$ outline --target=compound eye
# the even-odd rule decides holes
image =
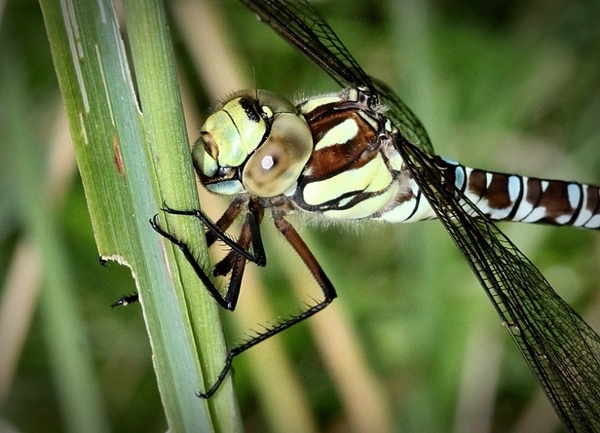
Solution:
[[[275,115],[269,136],[247,161],[242,174],[242,179],[244,186],[249,193],[262,197],[271,197],[285,193],[295,184],[311,154],[313,149],[312,134],[304,118],[292,113],[281,113]]]

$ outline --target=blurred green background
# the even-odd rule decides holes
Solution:
[[[424,122],[438,153],[475,167],[600,184],[600,1],[382,1],[347,0],[315,2],[318,8],[367,72],[389,83]],[[24,305],[30,299],[31,313],[14,309],[6,330],[22,330],[24,338],[14,342],[17,364],[0,369],[0,431],[11,426],[18,431],[64,431],[66,424],[54,380],[61,367],[48,364],[48,352],[56,350],[45,320],[44,297],[37,297],[35,287],[44,288],[44,265],[52,262],[46,258],[24,260],[23,280],[19,280],[13,263],[29,237],[21,186],[30,181],[47,191],[49,213],[35,216],[52,224],[64,274],[69,275],[71,300],[79,318],[77,347],[90,354],[111,431],[165,431],[166,425],[153,373],[151,355],[139,307],[110,310],[111,302],[136,289],[128,269],[116,264],[100,267],[82,188],[68,153],[69,139],[61,122],[62,107],[39,6],[34,0],[10,0],[0,3],[0,79],[21,81],[23,90],[15,97],[4,84],[0,89],[0,243],[1,307],[7,305],[8,288],[15,280]],[[340,305],[350,333],[357,338],[359,353],[377,388],[383,426],[395,431],[558,431],[556,418],[542,406],[539,413],[532,403],[539,389],[475,279],[439,223],[433,221],[410,226],[376,225],[314,227],[310,224],[297,224],[338,290]],[[247,82],[294,98],[339,90],[330,79],[233,0],[212,3]],[[539,268],[563,297],[600,329],[598,317],[600,245],[598,235],[580,230],[505,224],[500,226]],[[280,337],[314,428],[321,431],[358,431],[340,384],[308,326],[301,325]],[[243,354],[235,364],[235,383],[247,431],[278,431],[273,411],[285,421],[287,409],[271,405],[254,371],[256,361],[276,370],[273,360]],[[285,272],[302,266],[298,259],[280,254],[280,245],[265,228],[270,267],[260,274],[275,313],[260,323],[297,311]],[[30,145],[38,180],[19,170],[14,159],[16,145]],[[205,117],[215,101],[198,95],[194,107]],[[356,378],[356,370],[347,370],[337,377]],[[14,129],[29,134],[15,142]],[[244,338],[233,328],[231,342]],[[65,157],[56,157],[60,145],[68,152]],[[362,400],[361,387],[351,397]],[[13,120],[14,109],[25,115]],[[304,276],[307,287],[315,284]],[[325,325],[336,334],[335,325]]]

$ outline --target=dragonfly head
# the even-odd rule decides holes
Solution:
[[[244,90],[233,95],[219,107],[217,111],[208,118],[202,127],[199,139],[195,143],[192,153],[195,168],[202,182],[208,190],[219,194],[228,195],[245,192],[262,197],[271,197],[282,194],[294,186],[313,150],[313,141],[311,132],[306,121],[290,101],[274,93],[261,90]]]

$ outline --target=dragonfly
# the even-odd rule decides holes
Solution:
[[[263,90],[243,90],[230,96],[208,117],[192,150],[193,163],[202,185],[212,193],[233,198],[228,208],[216,222],[200,210],[162,209],[169,214],[195,217],[205,226],[208,246],[222,241],[230,249],[208,274],[197,261],[189,244],[162,228],[156,215],[150,222],[154,229],[180,249],[219,306],[231,311],[236,308],[246,263],[266,266],[266,255],[260,232],[265,213],[303,261],[321,289],[323,298],[296,315],[272,326],[229,351],[224,366],[213,386],[197,395],[207,399],[215,393],[230,370],[235,356],[325,309],[337,296],[336,290],[319,263],[287,217],[297,213],[319,219],[352,221],[375,220],[396,223],[438,219],[457,245],[565,427],[572,432],[600,432],[600,337],[553,289],[540,272],[496,226],[494,220],[600,229],[600,187],[475,169],[436,154],[422,122],[386,84],[366,74],[331,28],[307,0],[241,0],[258,18],[327,73],[340,85],[343,90],[293,103],[278,94]],[[239,236],[235,239],[226,233],[235,220],[242,221]],[[230,278],[223,294],[212,281],[217,276]]]

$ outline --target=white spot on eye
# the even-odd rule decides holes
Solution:
[[[275,164],[274,160],[272,156],[265,156],[261,161],[261,166],[263,169],[264,170],[270,170]]]

